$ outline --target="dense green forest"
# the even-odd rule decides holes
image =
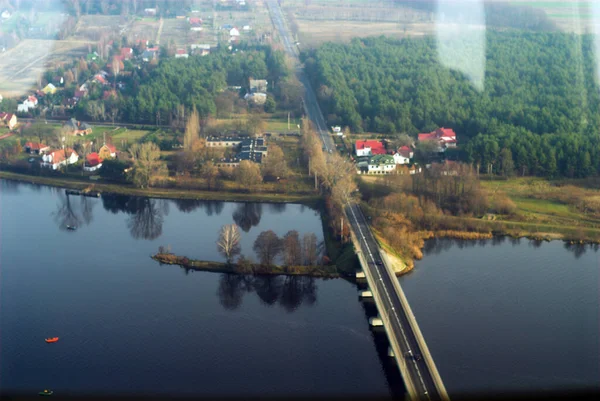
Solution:
[[[558,33],[495,32],[489,30],[486,34],[486,55],[484,89],[479,92],[463,74],[446,67],[439,62],[435,38],[394,40],[383,37],[353,40],[350,44],[326,44],[304,56],[307,70],[317,92],[323,110],[331,124],[348,125],[355,132],[368,131],[392,134],[402,132],[414,135],[419,132],[428,132],[440,126],[453,127],[457,133],[462,158],[480,165],[482,171],[501,172],[501,154],[507,157],[510,150],[512,158],[504,162],[504,166],[514,165],[520,174],[584,176],[598,172],[599,95],[593,37]]]
[[[289,74],[282,52],[266,48],[252,49],[232,54],[225,51],[219,51],[205,57],[175,58],[165,58],[154,68],[133,69],[131,76],[124,78],[128,89],[121,96],[104,101],[102,107],[118,110],[119,121],[154,124],[155,123],[168,124],[177,117],[179,108],[183,106],[187,110],[197,109],[201,117],[216,114],[215,100],[229,86],[239,86],[247,89],[249,78],[267,79],[271,88],[275,86],[279,88],[278,83]],[[90,112],[92,100],[87,99],[77,104],[76,111],[79,117],[94,117]]]

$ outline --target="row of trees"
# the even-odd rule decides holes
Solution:
[[[273,265],[277,258],[281,257],[285,266],[315,266],[318,262],[318,257],[319,253],[316,235],[307,233],[301,238],[298,232],[294,230],[288,231],[281,239],[271,230],[260,232],[254,243],[253,249],[262,265],[267,266]],[[231,224],[222,226],[217,243],[217,249],[226,259],[230,264],[234,257],[241,254],[241,236],[239,228],[236,224]],[[247,258],[240,256],[238,263],[243,264],[248,262]]]
[[[323,151],[321,139],[317,135],[308,119],[304,118],[302,122],[302,128],[301,145],[305,161],[308,166],[308,174],[314,177],[315,189],[320,189],[325,197],[325,204],[329,217],[330,227],[335,235],[339,235],[342,239],[349,235],[349,227],[343,223],[344,211],[344,204],[353,201],[354,195],[357,188],[355,181],[355,166],[337,152],[328,155]]]

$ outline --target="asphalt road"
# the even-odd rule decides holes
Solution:
[[[398,343],[402,351],[411,380],[421,398],[427,400],[442,400],[423,357],[419,360],[409,356],[405,356],[407,352],[411,351],[413,355],[422,355],[422,353],[395,288],[392,280],[397,280],[385,266],[379,251],[379,246],[372,233],[364,215],[357,205],[347,204],[346,211],[354,232],[359,239],[361,247],[368,264],[365,268],[370,269],[371,276],[376,278],[377,291],[381,296],[384,305],[378,305],[381,314],[383,309],[387,315]],[[328,152],[336,150],[328,130],[311,84],[301,68],[296,69],[298,78],[305,88],[304,105],[308,115],[315,125],[322,140],[324,149]],[[279,33],[287,53],[291,57],[298,59],[298,49],[286,26],[280,6],[276,0],[268,0],[267,4],[274,24]]]
[[[323,147],[325,151],[330,153],[336,151],[335,145],[329,133],[328,129],[317,101],[315,93],[308,78],[300,66],[296,71],[296,75],[305,88],[303,100],[306,112],[313,123],[323,143]],[[287,27],[280,7],[277,1],[273,0],[268,0],[267,4],[274,24],[279,33],[286,52],[289,56],[295,59],[299,62],[298,55],[298,49]]]
[[[366,218],[357,205],[348,205],[345,212],[349,217],[354,232],[359,240],[363,254],[368,263],[367,267],[376,281],[377,291],[380,295],[383,305],[378,305],[379,313],[386,313],[401,349],[413,384],[422,399],[441,400],[441,399],[429,370],[423,358],[418,360],[405,354],[410,351],[415,355],[423,355],[392,281],[398,279],[390,274],[390,270],[386,268],[379,252],[378,244],[371,231]]]

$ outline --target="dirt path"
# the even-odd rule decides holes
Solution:
[[[160,43],[160,38],[161,36],[164,23],[164,21],[162,17],[160,20],[159,28],[157,33],[156,42],[155,40],[155,45],[159,45]]]

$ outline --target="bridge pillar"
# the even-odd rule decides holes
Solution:
[[[362,271],[358,271],[360,272],[356,272],[356,276],[354,276],[358,279],[365,279],[366,277],[365,273]]]
[[[373,298],[373,296],[372,292],[368,289],[367,290],[361,291],[359,291],[359,298]]]
[[[371,317],[369,320],[369,324],[373,327],[381,327],[383,326],[383,322],[381,318],[379,317]]]
[[[388,347],[388,356],[393,358],[394,356],[395,358],[395,354],[392,348],[393,347]]]

